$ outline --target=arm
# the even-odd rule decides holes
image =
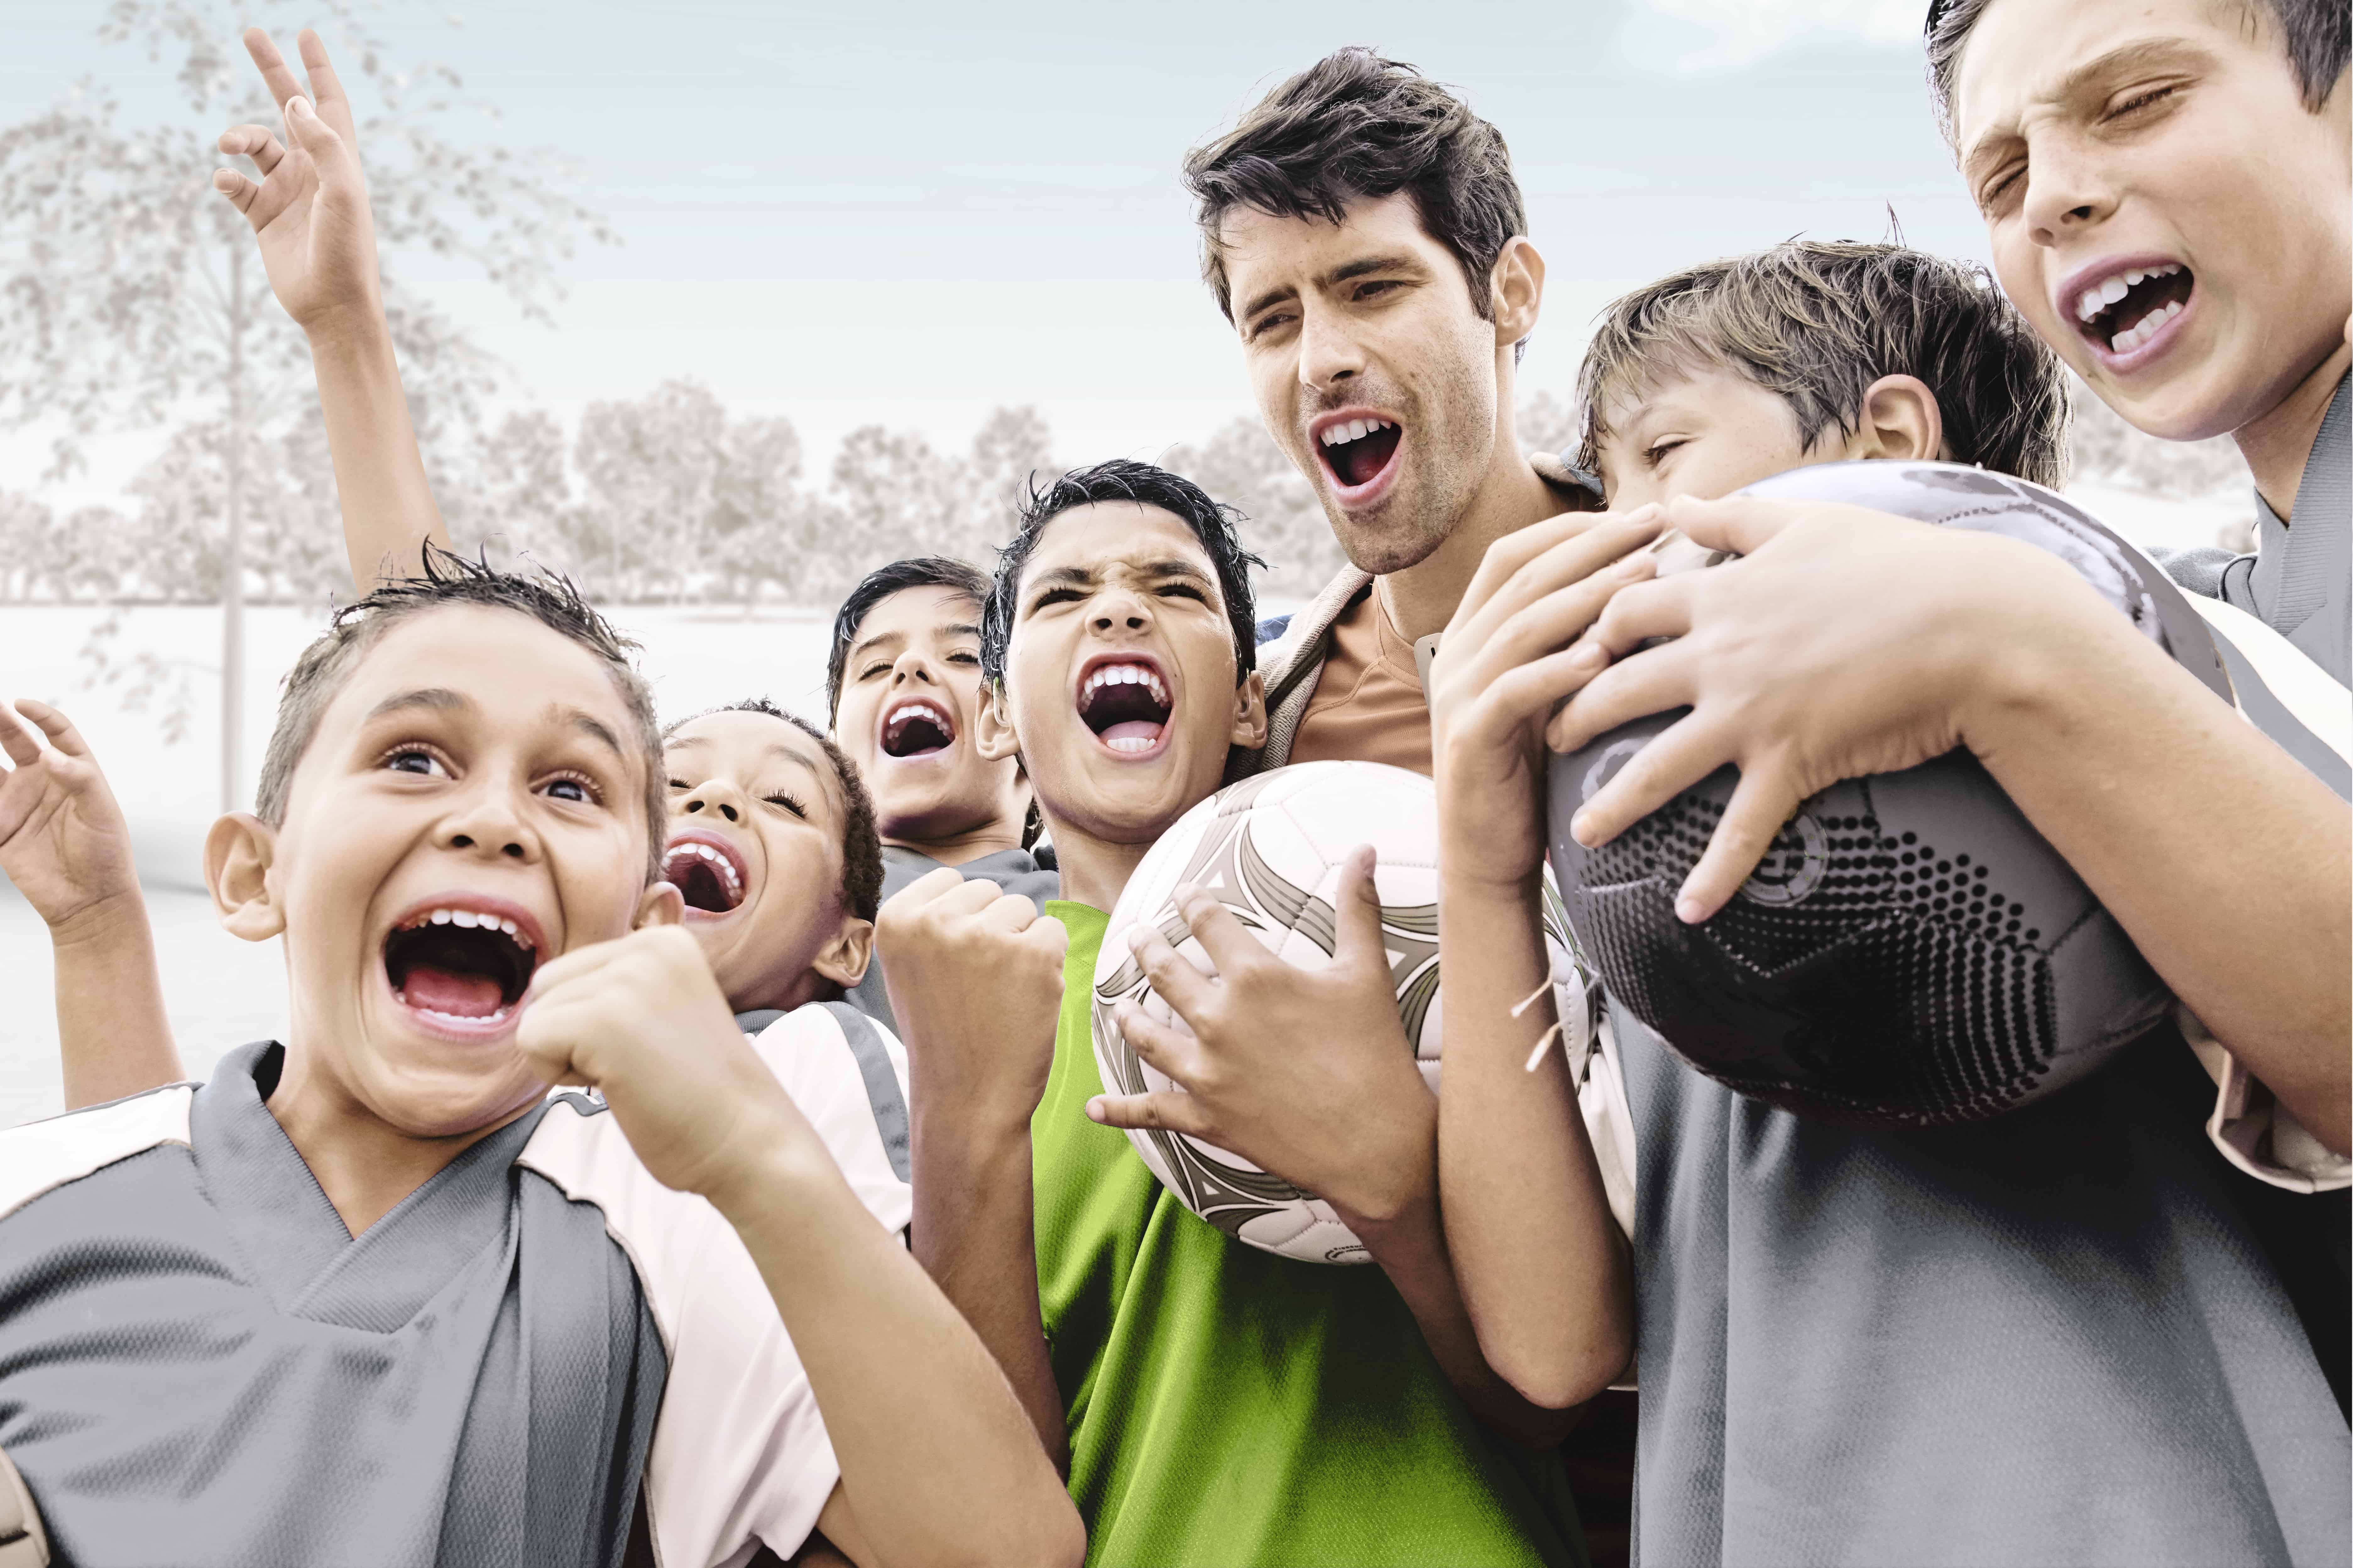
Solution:
[[[892,1008],[909,1051],[913,1216],[909,1241],[914,1257],[977,1332],[1009,1380],[1039,1440],[1060,1468],[1068,1466],[1064,1407],[1043,1335],[1035,1245],[1029,1124],[1050,1069],[1067,936],[1058,921],[1039,918],[1027,897],[999,895],[993,884],[944,868],[923,877],[882,907],[877,934]]]
[[[1632,1350],[1630,1258],[1612,1216],[1563,1050],[1543,1051],[1531,1072],[1527,1062],[1555,1019],[1540,902],[1546,834],[1542,726],[1556,704],[1602,668],[1602,658],[1562,650],[1588,626],[1614,591],[1649,575],[1653,557],[1637,549],[1658,531],[1652,516],[1564,518],[1513,535],[1492,546],[1447,631],[1430,677],[1440,833],[1440,941],[1447,981],[1444,1091],[1440,1098],[1440,1191],[1462,1293],[1488,1362],[1530,1401],[1557,1408],[1590,1399],[1622,1370]],[[1541,995],[1541,1005],[1512,1016],[1521,999]]]
[[[1185,1090],[1092,1100],[1088,1115],[1110,1127],[1166,1129],[1225,1147],[1331,1204],[1394,1283],[1446,1377],[1476,1415],[1521,1441],[1540,1447],[1559,1441],[1574,1416],[1528,1402],[1487,1363],[1457,1287],[1438,1207],[1439,1102],[1423,1083],[1402,1030],[1382,938],[1370,849],[1358,849],[1335,896],[1337,944],[1332,965],[1315,973],[1299,970],[1269,952],[1231,913],[1198,888],[1179,887],[1176,903],[1217,968],[1205,975],[1153,929],[1138,926],[1133,948],[1157,993],[1194,1032],[1187,1037],[1123,1002],[1118,1021],[1130,1045]]]
[[[1571,700],[1546,737],[1564,751],[1634,717],[1687,704],[1694,708],[1588,803],[1573,827],[1581,842],[1600,843],[1727,761],[1742,771],[1735,798],[1678,902],[1683,919],[1703,920],[1732,895],[1799,802],[1837,780],[1907,768],[1965,743],[2114,914],[2167,984],[2316,1136],[2340,1153],[2353,1142],[2353,992],[2347,967],[2353,939],[2353,818],[2335,795],[2135,631],[2056,559],[2018,542],[1845,508],[1741,499],[1668,503],[1668,518],[1702,545],[1741,552],[1742,561],[1628,590],[1603,613],[1594,637],[1620,661]],[[1635,653],[1652,636],[1678,640]]]
[[[659,925],[550,961],[534,978],[517,1040],[547,1079],[598,1087],[646,1169],[667,1185],[704,1195],[734,1228],[766,1283],[822,1412],[841,1479],[818,1523],[832,1542],[862,1564],[1077,1563],[1084,1541],[1075,1512],[997,1367],[967,1325],[900,1244],[860,1205],[813,1131],[740,1032],[698,946],[681,926]]]
[[[153,939],[132,856],[127,824],[87,745],[63,713],[43,703],[19,699],[13,713],[0,704],[0,742],[14,767],[0,781],[0,868],[50,927],[66,1107],[73,1109],[134,1094],[184,1078],[164,1004]],[[47,751],[16,716],[20,714],[48,737]]]
[[[249,156],[265,177],[259,184],[232,170],[216,171],[214,185],[249,219],[273,292],[309,338],[342,510],[353,579],[363,594],[382,579],[420,574],[426,543],[449,548],[449,540],[426,477],[384,310],[372,221],[350,104],[316,33],[305,29],[298,42],[313,96],[309,97],[265,34],[249,28],[243,40],[285,118],[289,146],[259,126],[236,126],[219,139],[222,153]]]

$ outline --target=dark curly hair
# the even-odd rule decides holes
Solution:
[[[753,697],[705,710],[671,722],[660,731],[664,741],[692,721],[722,712],[754,712],[778,719],[817,741],[841,784],[846,807],[841,838],[843,879],[839,891],[846,910],[870,922],[877,917],[883,870],[873,803],[855,763],[822,729],[763,697]]]

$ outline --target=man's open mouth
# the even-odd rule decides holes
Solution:
[[[1082,674],[1076,701],[1081,719],[1108,749],[1126,755],[1152,752],[1162,741],[1172,710],[1167,684],[1154,663],[1124,657],[1095,662]]]
[[[2105,273],[2071,279],[2060,304],[2075,321],[2079,332],[2096,348],[2113,356],[2126,356],[2145,346],[2187,308],[2194,289],[2194,275],[2179,262],[2164,261],[2114,268]]]
[[[924,698],[901,700],[885,710],[881,735],[881,748],[886,755],[902,760],[934,755],[949,748],[956,739],[954,721],[946,706]]]
[[[424,1022],[444,1033],[490,1034],[503,1026],[528,987],[542,954],[543,939],[528,914],[501,901],[452,898],[420,905],[396,923],[385,937],[383,956],[386,977],[396,999]]]
[[[1354,491],[1374,484],[1392,464],[1401,438],[1401,429],[1394,421],[1368,416],[1335,420],[1314,430],[1312,437],[1336,488]]]
[[[660,867],[661,879],[679,889],[689,913],[712,917],[729,914],[742,904],[748,890],[749,874],[740,851],[719,834],[690,828],[673,837],[664,850]]]

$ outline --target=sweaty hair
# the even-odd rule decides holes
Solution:
[[[868,616],[881,602],[902,591],[927,587],[945,589],[971,599],[976,614],[987,602],[991,586],[990,576],[963,561],[931,555],[897,561],[872,571],[854,587],[839,607],[834,620],[827,678],[828,714],[837,714],[849,655]]]
[[[1186,155],[1182,180],[1194,199],[1202,238],[1204,275],[1229,321],[1234,314],[1220,236],[1221,221],[1235,208],[1340,224],[1350,203],[1405,193],[1413,199],[1424,229],[1452,254],[1464,275],[1473,307],[1482,319],[1491,319],[1491,279],[1497,258],[1510,239],[1527,232],[1524,205],[1503,136],[1451,92],[1404,64],[1355,46],[1336,51],[1279,86],[1249,111],[1233,130]]]
[[[668,742],[681,727],[698,719],[723,712],[754,712],[778,719],[817,741],[841,786],[845,808],[841,841],[843,870],[839,891],[844,907],[859,918],[869,921],[876,919],[883,871],[874,806],[855,763],[825,731],[807,720],[763,698],[754,696],[673,721],[661,731],[661,741]],[[662,837],[667,838],[667,803]]]
[[[2278,27],[2306,110],[2316,113],[2348,68],[2349,49],[2353,49],[2353,16],[2344,0],[2233,0],[2251,15],[2265,12]],[[1954,138],[1953,97],[1965,45],[1991,0],[1931,0],[1925,26],[1927,75],[1937,121],[1948,142]]]
[[[984,680],[997,687],[1003,684],[1022,573],[1046,527],[1063,512],[1094,503],[1128,501],[1168,511],[1185,521],[1213,563],[1236,652],[1238,685],[1255,667],[1255,614],[1248,568],[1266,563],[1241,546],[1235,528],[1241,516],[1235,509],[1215,501],[1195,483],[1157,466],[1129,459],[1113,459],[1064,474],[1041,486],[1034,478],[1018,508],[1018,521],[1011,541],[1002,548],[984,613],[982,651]]]
[[[2003,297],[1984,267],[1927,255],[1895,244],[1792,240],[1757,253],[1693,266],[1622,297],[1605,309],[1579,371],[1578,388],[1585,418],[1579,466],[1594,467],[1610,405],[1679,374],[1728,370],[1778,395],[1790,406],[1808,448],[1834,429],[1843,437],[1859,428],[1865,392],[1881,376],[1909,374],[1925,383],[1937,398],[1947,444],[1955,458],[2056,488],[2065,476],[2069,397],[2063,364]]]
[[[385,581],[363,597],[335,609],[328,629],[302,651],[283,683],[278,712],[257,789],[256,814],[273,826],[283,826],[296,768],[314,737],[323,714],[353,669],[391,628],[417,615],[449,605],[476,605],[507,610],[530,617],[602,660],[632,721],[632,733],[620,741],[638,743],[649,839],[647,876],[656,876],[668,814],[651,692],[633,662],[638,645],[617,631],[586,600],[569,578],[540,570],[528,574],[501,571],[427,543],[420,576]]]

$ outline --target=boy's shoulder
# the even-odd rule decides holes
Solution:
[[[813,1002],[787,1012],[770,1009],[736,1016],[758,1053],[818,1132],[861,1202],[888,1229],[902,1230],[912,1217],[908,1065],[904,1047],[889,1028],[845,1001]]]
[[[43,1196],[151,1149],[168,1144],[187,1145],[195,1084],[179,1082],[127,1098],[0,1131],[0,1223]]]

